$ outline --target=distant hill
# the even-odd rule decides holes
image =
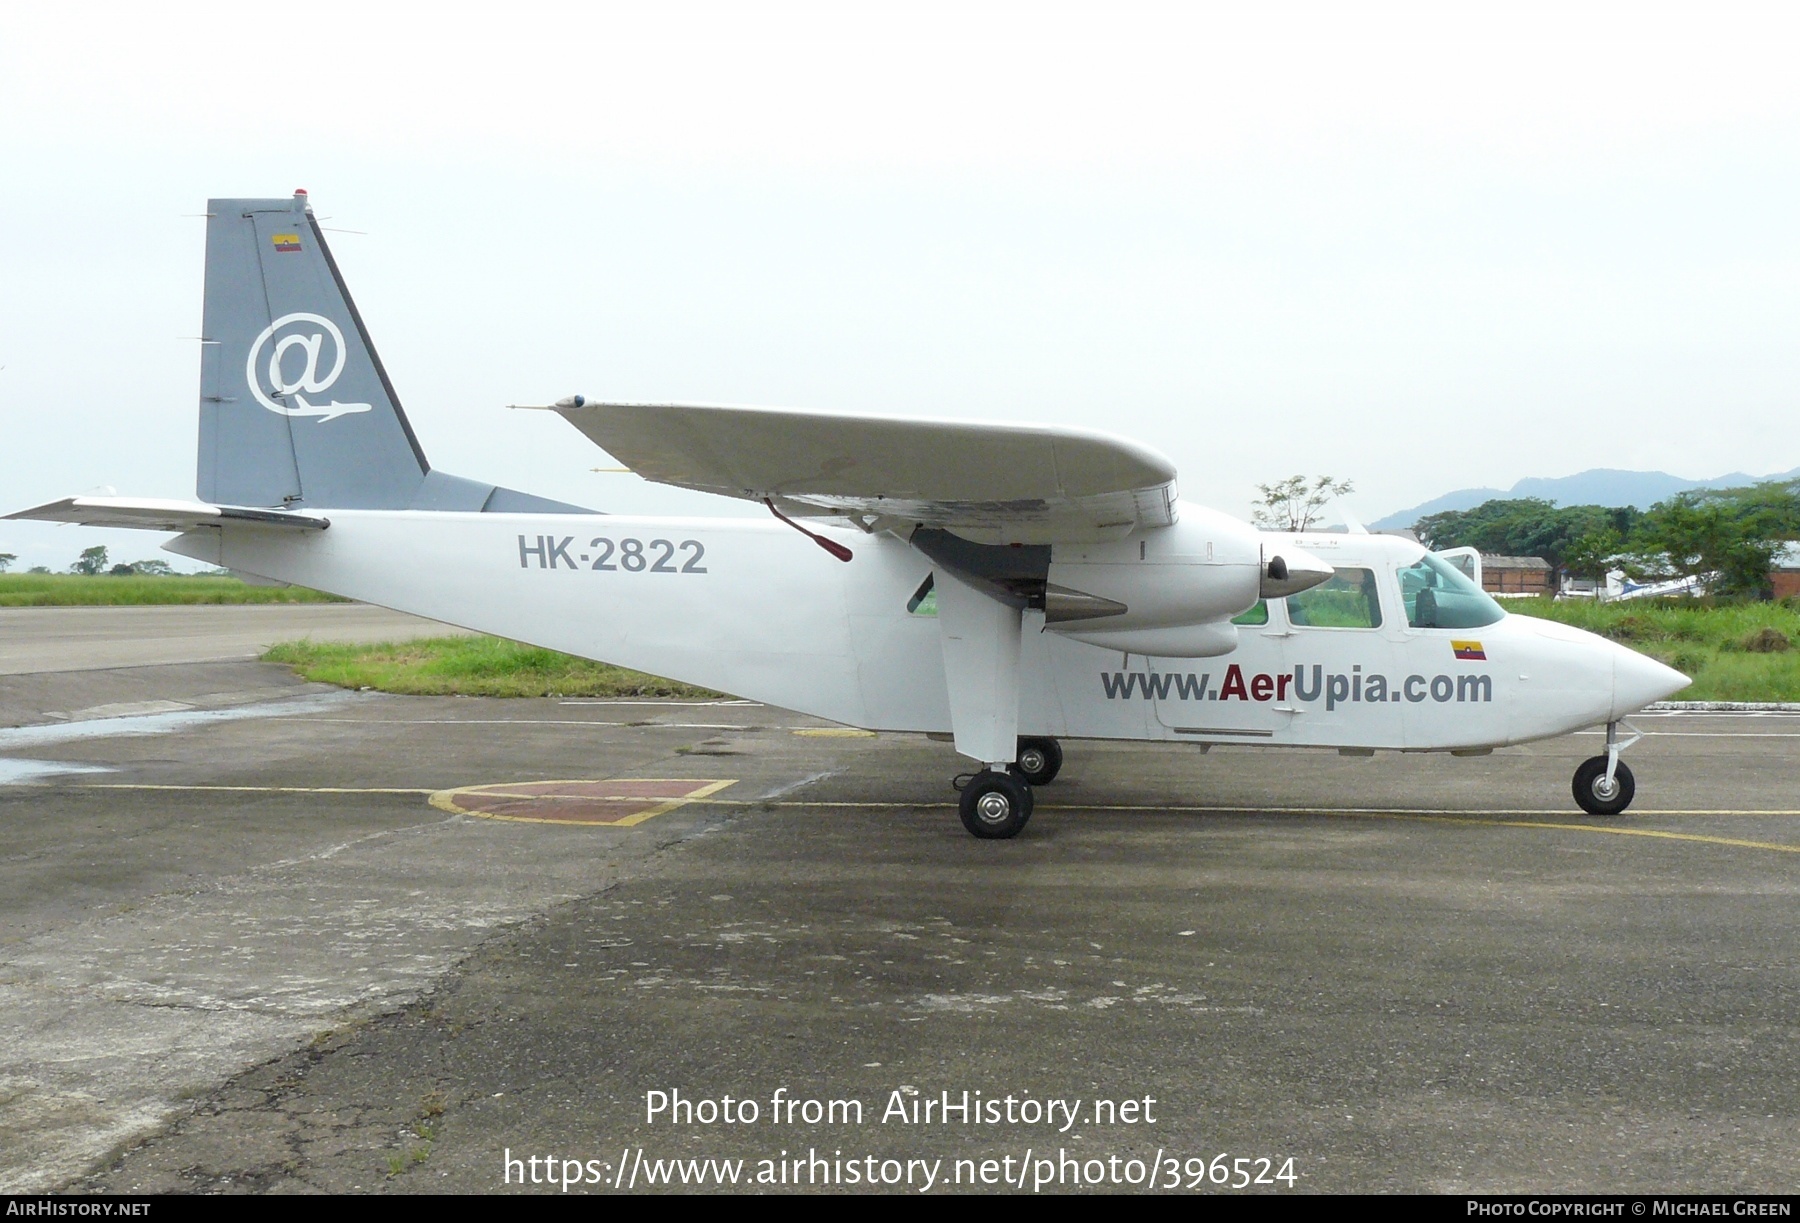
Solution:
[[[1688,489],[1740,487],[1762,482],[1800,479],[1800,467],[1787,472],[1759,477],[1737,472],[1706,480],[1689,480],[1661,471],[1644,472],[1613,469],[1593,469],[1561,478],[1523,478],[1509,490],[1474,488],[1458,490],[1369,524],[1372,530],[1408,528],[1422,517],[1444,511],[1472,509],[1489,500],[1537,497],[1562,505],[1635,506],[1641,510]]]

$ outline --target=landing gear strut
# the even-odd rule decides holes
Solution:
[[[1621,752],[1641,739],[1642,733],[1624,723],[1631,737],[1621,742],[1618,736],[1619,721],[1607,724],[1607,754],[1588,759],[1579,766],[1574,775],[1572,785],[1573,796],[1580,807],[1589,814],[1605,816],[1617,815],[1626,810],[1635,796],[1635,782],[1632,772],[1619,758]]]
[[[1030,785],[1014,772],[985,769],[974,775],[962,787],[959,807],[962,821],[970,834],[983,839],[1003,839],[1015,836],[1024,828],[1033,810],[1033,798]]]

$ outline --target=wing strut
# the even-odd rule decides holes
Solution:
[[[853,559],[853,552],[844,545],[824,537],[805,528],[789,517],[785,515],[774,506],[772,499],[764,497],[764,503],[776,518],[812,540],[829,553],[841,561],[848,563]]]

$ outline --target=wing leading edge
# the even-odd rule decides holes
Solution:
[[[1170,459],[1147,447],[1103,432],[1056,426],[888,418],[725,405],[564,403],[553,408],[607,453],[647,480],[749,500],[770,499],[791,513],[855,517],[874,530],[906,523],[945,529],[974,542],[1035,544],[1103,540],[1143,527],[1170,525],[1175,519],[1175,469]]]

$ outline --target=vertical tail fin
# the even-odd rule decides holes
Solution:
[[[290,199],[209,200],[197,491],[205,502],[243,506],[550,512],[585,512],[576,507],[431,470],[302,191]]]
[[[411,503],[430,470],[302,193],[289,200],[210,200],[207,243],[198,493],[206,501],[244,505],[401,508]]]

